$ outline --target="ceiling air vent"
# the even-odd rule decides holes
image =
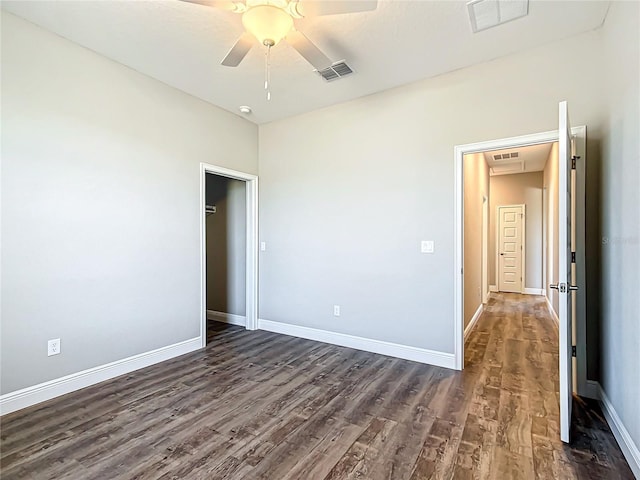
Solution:
[[[518,152],[511,152],[513,153],[495,154],[493,156],[494,160],[507,160],[511,158],[518,158],[519,154]]]
[[[468,12],[472,29],[474,33],[526,16],[528,13],[528,0],[471,0],[467,2]]]
[[[315,70],[327,81],[333,81],[353,73],[353,71],[344,61],[340,61],[324,69],[320,70]]]

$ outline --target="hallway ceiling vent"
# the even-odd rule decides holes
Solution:
[[[528,15],[528,0],[471,0],[467,2],[468,12],[473,32],[476,33],[516,19]]]
[[[511,153],[497,154],[493,155],[495,161],[496,160],[502,160],[502,161],[513,158],[518,158],[519,154],[518,152],[513,152]]]
[[[344,61],[340,61],[333,64],[331,66],[321,70],[316,70],[320,76],[321,76],[327,81],[333,81],[353,73],[353,71]]]

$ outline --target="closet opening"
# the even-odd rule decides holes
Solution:
[[[257,176],[206,164],[201,164],[201,286],[201,308],[202,312],[201,337],[203,347],[217,335],[240,328],[255,330],[257,326]]]
[[[206,280],[207,344],[217,334],[229,330],[234,330],[233,326],[242,327],[246,326],[246,208],[246,185],[244,181],[206,172],[205,185],[205,196]]]

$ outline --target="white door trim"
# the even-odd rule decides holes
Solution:
[[[521,258],[521,282],[520,293],[525,293],[526,265],[525,259],[526,257],[526,227],[525,223],[526,217],[526,204],[514,204],[510,205],[500,205],[496,206],[496,220],[497,218],[496,227],[496,248],[495,255],[497,292],[500,292],[501,278],[502,273],[499,266],[499,260],[500,226],[501,219],[500,210],[502,208],[517,207],[522,207],[521,232],[522,247],[520,252]]]
[[[485,195],[483,195],[482,232],[482,303],[486,304],[488,301],[489,292],[488,267],[489,231],[489,198]]]
[[[206,323],[207,319],[206,298],[206,220],[205,209],[206,193],[205,182],[207,173],[244,181],[246,185],[246,296],[245,304],[246,312],[246,329],[251,330],[257,329],[258,319],[258,185],[258,176],[210,164],[200,163],[200,244],[201,284],[201,318],[200,341],[203,348],[206,344]]]
[[[465,154],[478,153],[486,151],[555,142],[559,139],[558,130],[454,146],[454,210],[455,214],[454,231],[455,246],[454,257],[454,304],[453,308],[455,369],[462,371],[464,364],[463,288],[462,276],[463,260],[463,196],[464,192],[463,173],[463,160]],[[588,389],[586,374],[586,324],[585,315],[586,307],[585,298],[586,288],[584,267],[585,263],[584,254],[584,203],[585,193],[584,188],[586,129],[585,125],[572,128],[572,134],[577,137],[577,152],[581,159],[578,163],[579,180],[576,187],[577,201],[581,206],[576,213],[578,264],[582,266],[578,272],[578,284],[582,295],[578,295],[577,374],[578,393],[583,396]]]
[[[577,279],[576,283],[579,287],[576,297],[576,357],[575,361],[577,394],[588,397],[592,389],[587,378],[586,310],[586,295],[587,291],[586,280],[586,263],[585,248],[586,234],[585,230],[586,218],[585,204],[586,200],[586,137],[587,133],[586,126],[578,126],[571,129],[571,133],[575,140],[575,154],[579,157],[576,170],[577,176],[574,195],[576,204],[575,221]]]

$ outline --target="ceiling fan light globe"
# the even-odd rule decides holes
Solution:
[[[257,6],[264,5],[269,5],[284,9],[285,9],[290,2],[290,0],[244,0],[244,4],[246,5],[247,9]]]
[[[276,45],[286,36],[293,27],[293,19],[289,13],[282,9],[271,5],[258,5],[248,9],[242,16],[242,22],[245,29],[255,37],[262,44]]]

